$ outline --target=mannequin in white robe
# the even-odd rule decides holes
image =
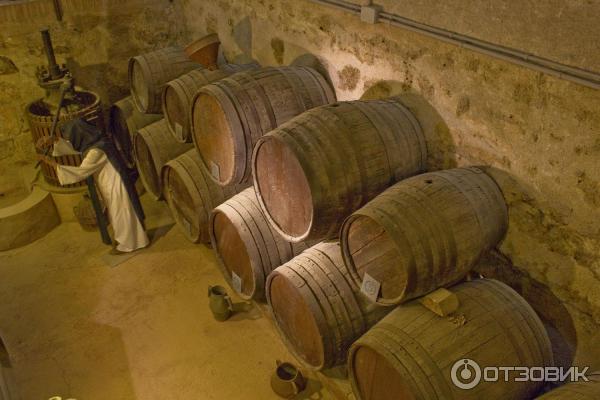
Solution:
[[[104,203],[108,210],[109,220],[113,227],[114,238],[117,243],[116,249],[120,252],[130,252],[145,247],[150,243],[143,226],[135,212],[122,179],[103,151],[97,148],[92,148],[87,151],[80,166],[71,166],[57,165],[57,175],[61,185],[72,184],[83,180],[93,174],[96,185]],[[68,141],[61,138],[54,144],[53,156],[57,156],[73,154],[79,154]]]

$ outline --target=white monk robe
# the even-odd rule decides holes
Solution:
[[[124,252],[130,252],[145,247],[150,243],[145,231],[135,212],[124,184],[121,177],[102,150],[95,148],[91,148],[84,157],[80,166],[57,166],[57,175],[61,185],[72,184],[83,180],[93,174],[96,185],[108,210],[110,222],[113,227],[115,239],[118,243],[117,250]],[[54,146],[53,156],[57,156],[73,154],[80,154],[72,148],[69,142],[61,138]]]

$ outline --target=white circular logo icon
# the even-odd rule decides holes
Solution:
[[[454,364],[451,370],[451,379],[454,385],[461,389],[467,390],[476,387],[479,383],[481,381],[482,373],[480,366],[474,361],[470,359],[461,359]]]

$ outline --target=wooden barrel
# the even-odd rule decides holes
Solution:
[[[264,287],[267,276],[276,268],[302,252],[308,247],[302,243],[292,244],[283,239],[277,232],[272,229],[263,214],[258,203],[254,189],[250,187],[218,206],[212,211],[209,230],[212,242],[224,276],[234,290],[244,299],[264,300]]]
[[[307,368],[318,370],[335,366],[345,362],[349,345],[390,311],[391,307],[383,307],[371,302],[351,286],[341,256],[340,248],[338,242],[322,242],[305,251],[288,262],[277,268],[268,276],[266,287],[266,295],[279,331],[288,347]]]
[[[326,80],[314,69],[307,67],[284,67],[278,68],[269,67],[238,73],[202,88],[193,100],[191,110],[191,127],[194,142],[214,180],[221,185],[226,185],[246,182],[251,179],[250,163],[253,146],[261,136],[297,115],[311,108],[335,101],[335,94]]]
[[[162,118],[161,114],[143,114],[138,111],[134,105],[132,98],[130,96],[114,103],[111,107],[109,113],[109,126],[116,146],[127,166],[131,168],[135,167],[135,161],[132,149],[133,136],[137,133],[138,130]]]
[[[55,105],[53,110],[47,102],[42,99],[33,102],[27,105],[26,110],[26,114],[34,145],[38,154],[44,154],[47,149],[37,148],[37,142],[41,137],[55,135],[61,136],[60,129],[65,122],[78,118],[82,118],[95,125],[105,133],[105,128],[101,102],[99,96],[93,92],[77,90],[72,98],[65,100],[64,107],[61,112],[58,125],[55,132],[50,132],[53,124],[54,116],[56,112]],[[53,186],[73,188],[74,187],[85,186],[85,180],[77,183],[66,185],[60,185],[55,167],[43,161],[40,164],[43,175],[46,182]],[[79,155],[67,155],[65,156],[52,157],[59,165],[74,166],[79,166],[83,158]]]
[[[365,274],[381,284],[378,302],[388,305],[399,303],[461,280],[479,259],[482,254],[495,246],[505,234],[508,223],[507,207],[499,187],[488,175],[478,168],[457,168],[448,170],[423,174],[402,181],[389,188],[345,220],[341,232],[341,243],[344,261],[356,286],[361,287]]]
[[[465,385],[476,382],[476,367],[467,366],[463,361],[468,358],[478,364],[481,369],[490,366],[553,366],[553,359],[550,341],[543,325],[531,307],[513,290],[499,281],[480,279],[455,286],[451,289],[458,296],[460,307],[453,317],[440,317],[424,307],[417,300],[397,308],[353,344],[348,357],[348,368],[350,380],[357,400],[381,400],[416,399],[429,400],[530,399],[544,382],[515,382],[514,370],[510,375],[510,381],[487,382],[482,379],[476,387],[467,390],[454,385],[452,379],[452,368],[456,365],[454,372],[460,384]],[[466,367],[473,379],[467,380],[468,374],[460,374]]]
[[[394,182],[426,170],[426,145],[420,126],[411,113],[395,99],[381,101],[363,101],[343,102],[311,110],[297,117],[260,139],[255,148],[253,157],[254,183],[261,206],[270,221],[280,233],[290,241],[313,240],[336,237],[344,218],[370,200]]]
[[[161,171],[163,166],[172,159],[192,148],[191,144],[180,143],[174,140],[172,136],[168,131],[167,125],[163,118],[158,121],[139,130],[134,139],[134,153],[140,177],[144,186],[149,193],[157,200],[162,198],[162,186]]]
[[[195,149],[193,148],[165,164],[162,170],[163,193],[175,220],[188,240],[195,243],[201,242],[206,244],[210,243],[209,226],[209,217],[212,209],[232,196],[241,188],[235,186],[223,188],[219,186],[210,179]]]
[[[135,105],[140,112],[145,113],[161,113],[161,95],[166,83],[192,70],[202,68],[201,65],[189,59],[182,48],[178,47],[168,47],[163,49],[151,52],[134,57],[129,60],[129,79],[131,95]]]
[[[220,41],[217,34],[213,33],[196,40],[185,47],[184,51],[189,58],[212,70],[217,69],[218,53],[220,45]]]
[[[162,109],[170,131],[177,141],[185,143],[192,142],[189,119],[191,102],[193,98],[200,88],[210,83],[224,78],[234,73],[246,69],[255,68],[255,64],[251,64],[246,66],[230,64],[225,64],[218,70],[212,71],[205,69],[199,69],[191,71],[167,83],[165,89],[162,93]]]
[[[568,383],[537,398],[539,400],[596,400],[600,399],[600,370],[594,373],[586,376],[589,380],[588,382],[582,381]]]

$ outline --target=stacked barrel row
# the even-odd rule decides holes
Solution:
[[[549,366],[553,363],[548,336],[535,312],[516,292],[500,282],[487,279],[465,281],[465,277],[485,253],[497,245],[507,230],[507,209],[500,189],[483,168],[468,167],[427,173],[427,144],[418,121],[398,99],[338,102],[327,80],[311,67],[268,68],[229,66],[215,72],[196,68],[168,81],[155,78],[146,95],[134,95],[133,104],[147,112],[160,100],[165,117],[133,135],[134,154],[146,188],[158,198],[164,195],[180,228],[191,241],[211,242],[226,281],[245,299],[267,300],[283,340],[306,367],[318,370],[346,363],[357,399],[532,398],[540,388],[539,382],[482,383],[471,392],[460,389],[451,379],[454,362],[469,357],[487,365]],[[422,305],[419,298],[441,287],[450,288],[461,304],[451,318],[436,315]],[[141,91],[143,79],[132,77],[132,93]],[[166,71],[170,68],[141,68],[137,70]]]
[[[254,185],[215,208],[211,215],[209,232],[226,280],[244,298],[267,299],[284,342],[306,367],[317,370],[347,363],[355,392],[360,399],[435,398],[474,398],[483,395],[511,398],[530,398],[540,389],[537,382],[482,383],[478,391],[466,395],[450,381],[453,362],[470,355],[489,365],[519,365],[544,366],[553,364],[549,340],[543,325],[531,307],[515,291],[495,280],[463,281],[482,255],[497,245],[507,230],[507,209],[500,189],[482,168],[471,167],[426,173],[427,146],[418,121],[398,99],[340,102],[289,113],[292,101],[283,89],[265,96],[246,76],[268,77],[266,70],[229,77],[200,89],[191,110],[192,135],[202,162],[214,182],[223,187],[247,183],[251,178]],[[461,303],[455,319],[442,318],[422,306],[416,299],[441,287],[450,287]],[[374,297],[365,295],[365,280],[379,286]],[[269,101],[267,107],[261,102],[275,94],[288,100]],[[422,376],[413,374],[415,368],[424,371]]]
[[[272,271],[309,247],[305,242],[290,242],[271,226],[261,208],[252,183],[252,153],[254,146],[264,135],[293,118],[311,109],[335,102],[335,95],[328,81],[313,68],[300,66],[275,68],[267,67],[237,73],[201,88],[193,98],[190,111],[191,134],[203,168],[208,172],[213,183],[225,189],[240,187],[247,188],[214,209],[209,220],[209,235],[224,277],[243,299],[265,300],[265,280]]]
[[[147,192],[157,200],[166,198],[173,212],[175,219],[187,238],[194,242],[209,242],[207,227],[210,210],[236,193],[240,188],[224,189],[213,183],[200,165],[200,160],[193,147],[188,119],[190,102],[198,89],[207,84],[242,70],[257,68],[256,64],[246,65],[221,64],[217,66],[215,47],[219,40],[210,35],[189,46],[193,51],[179,47],[170,47],[147,53],[131,58],[129,64],[129,76],[131,96],[115,103],[111,108],[110,125],[115,144],[128,167],[137,169],[141,181]],[[210,38],[207,52],[197,44],[207,42]],[[202,65],[194,60],[203,61]]]

